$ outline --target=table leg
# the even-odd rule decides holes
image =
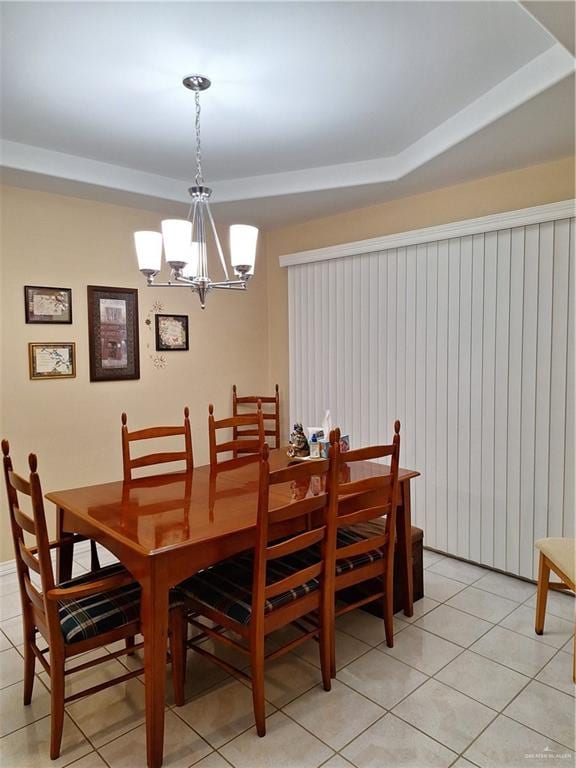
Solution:
[[[413,570],[412,547],[411,501],[410,494],[410,480],[405,480],[400,483],[401,495],[401,505],[397,511],[397,523],[398,551],[401,560],[403,584],[404,584],[404,614],[410,618],[413,614]]]
[[[168,624],[168,590],[156,584],[153,572],[151,578],[143,580],[141,604],[142,629],[144,637],[145,675],[146,729],[147,761],[148,768],[160,768],[163,758],[166,659]]]
[[[63,530],[63,519],[64,511],[61,507],[57,507],[56,514],[56,538],[61,544],[56,551],[57,555],[56,566],[57,577],[59,584],[72,578],[73,555],[73,539],[71,535],[67,537]]]

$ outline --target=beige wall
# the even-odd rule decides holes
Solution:
[[[148,289],[137,269],[131,235],[135,229],[158,227],[161,216],[150,212],[9,187],[3,188],[0,290],[1,315],[0,434],[10,439],[15,465],[24,471],[28,452],[37,452],[44,490],[83,485],[121,477],[120,414],[126,409],[132,427],[181,422],[184,404],[190,406],[195,463],[207,463],[207,403],[214,402],[217,414],[229,415],[232,383],[249,392],[261,389],[268,376],[267,343],[266,259],[258,259],[256,275],[247,294],[215,292],[209,296],[206,310],[201,311],[197,297],[185,289]],[[139,288],[141,379],[134,381],[89,383],[86,285],[90,284]],[[64,326],[25,324],[22,286],[26,284],[71,287],[73,294],[73,324]],[[190,351],[166,353],[168,367],[157,370],[147,354],[155,348],[153,334],[144,321],[155,300],[162,301],[166,313],[189,314]],[[33,341],[75,341],[77,354],[77,378],[68,380],[29,381],[27,343]],[[5,502],[5,490],[1,488],[0,561],[13,558]]]
[[[300,225],[269,231],[266,235],[266,250],[268,262],[268,305],[270,381],[279,383],[285,404],[283,424],[284,436],[288,429],[288,315],[287,270],[279,267],[277,259],[280,255],[354,241],[507,211],[574,198],[574,158],[567,158],[559,161],[530,167],[415,196],[394,200],[383,204],[306,222]]]
[[[231,383],[251,392],[262,388],[262,381],[281,384],[285,435],[288,425],[288,347],[286,270],[278,268],[278,255],[566,199],[574,197],[574,166],[571,158],[327,218],[264,233],[255,277],[247,294],[211,294],[206,310],[201,312],[197,298],[186,290],[147,289],[135,266],[131,232],[141,228],[157,228],[162,216],[150,212],[9,187],[2,189],[2,225],[0,251],[0,435],[9,437],[16,466],[24,467],[28,451],[37,452],[45,490],[92,483],[121,477],[119,422],[121,410],[127,410],[131,425],[179,422],[184,404],[190,405],[196,464],[207,462],[206,406],[212,400],[218,412],[228,413]],[[88,284],[139,288],[141,377],[139,381],[89,383],[86,290]],[[154,349],[153,335],[144,322],[154,300],[162,301],[166,312],[190,315],[190,353],[168,353],[168,367],[155,370],[147,354]],[[23,288],[24,284],[72,287],[74,320],[72,326],[28,325],[24,323]],[[77,379],[61,381],[29,381],[27,347],[29,341],[75,341],[77,348]],[[13,558],[3,488],[0,497],[0,561]]]

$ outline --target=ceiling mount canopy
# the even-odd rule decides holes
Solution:
[[[187,189],[192,199],[187,219],[168,219],[161,222],[161,232],[149,231],[134,232],[134,238],[139,268],[146,277],[148,286],[175,287],[189,287],[198,294],[202,309],[205,309],[206,294],[213,289],[245,290],[249,279],[254,273],[258,228],[248,225],[237,224],[230,227],[230,260],[236,279],[230,279],[223,251],[208,200],[212,193],[211,188],[205,185],[202,164],[200,128],[200,93],[210,87],[211,82],[206,76],[194,74],[184,77],[183,85],[195,94],[195,157],[196,165],[195,184]],[[208,275],[208,233],[211,234],[225,277],[223,281],[213,281]],[[162,249],[171,272],[170,281],[156,284],[155,279],[161,268],[162,260]]]

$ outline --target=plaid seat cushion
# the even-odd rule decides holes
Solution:
[[[374,536],[381,535],[385,532],[385,520],[381,521],[371,521],[346,528],[339,528],[337,532],[337,548],[343,547]],[[340,575],[382,559],[385,555],[379,548],[365,553],[351,557],[336,560],[336,575]],[[321,549],[319,544],[298,553],[298,563],[293,563],[290,556],[285,559],[288,566],[292,565],[293,569],[304,567],[318,561],[321,556]]]
[[[382,535],[385,531],[384,526],[377,522],[371,521],[346,528],[339,528],[337,534],[337,547],[340,548],[371,537],[375,535]],[[375,549],[365,553],[351,557],[337,560],[336,565],[336,575],[340,575],[377,561],[384,557],[383,551],[379,549]]]
[[[253,552],[246,552],[222,562],[193,576],[180,584],[177,589],[183,597],[196,600],[222,613],[243,625],[248,625],[251,619],[252,603]],[[286,577],[300,569],[317,562],[319,558],[311,553],[304,552],[285,557],[268,562],[267,583],[269,584]],[[293,589],[275,596],[265,602],[265,614],[294,601],[319,588],[319,579],[312,579]]]
[[[58,606],[60,623],[65,643],[71,644],[91,638],[138,620],[140,616],[140,586],[134,582],[126,586],[78,599],[59,601]],[[97,571],[88,573],[59,585],[62,588],[75,586],[104,578],[123,570],[121,564],[115,564]]]

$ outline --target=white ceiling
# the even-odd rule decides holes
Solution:
[[[154,207],[187,201],[186,188],[193,178],[193,95],[180,84],[182,76],[196,71],[211,77],[214,86],[202,96],[204,169],[222,211],[270,226],[347,209],[565,155],[573,152],[574,58],[550,32],[565,28],[573,3],[519,3],[505,2],[333,2],[198,3],[194,2],[6,3],[2,4],[2,160],[7,181]],[[537,6],[545,6],[545,19]]]

